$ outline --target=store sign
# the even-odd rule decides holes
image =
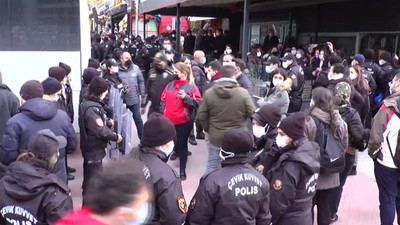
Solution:
[[[95,2],[95,7],[99,8],[100,7],[105,5],[105,0],[94,0]]]

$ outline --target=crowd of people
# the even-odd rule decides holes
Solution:
[[[72,200],[68,187],[68,174],[74,171],[67,166],[67,155],[77,150],[77,139],[71,123],[74,119],[70,79],[71,68],[63,62],[49,69],[49,77],[43,81],[29,80],[20,88],[21,103],[0,79],[1,123],[0,165],[2,169],[0,184],[0,224],[7,224],[187,224],[266,224],[283,225],[288,224],[311,225],[315,219],[318,225],[326,225],[336,222],[342,193],[348,176],[356,173],[357,152],[367,150],[374,162],[376,179],[379,190],[381,224],[393,224],[399,191],[398,184],[400,161],[399,129],[400,125],[400,75],[390,53],[385,52],[379,56],[379,65],[374,62],[374,51],[369,49],[362,54],[355,55],[349,64],[328,42],[324,50],[312,44],[307,53],[295,47],[282,51],[272,34],[263,45],[254,45],[247,59],[241,59],[232,54],[232,47],[225,44],[216,51],[200,50],[195,46],[186,54],[174,51],[173,42],[167,38],[160,40],[162,44],[156,48],[154,37],[131,40],[111,34],[107,37],[96,36],[92,49],[92,57],[83,73],[79,107],[80,148],[83,158],[82,208],[72,212]],[[113,108],[109,107],[110,88],[117,89],[125,105],[132,113],[140,143],[121,159],[102,168],[108,142],[122,143],[124,137],[114,131]],[[206,139],[208,146],[208,158],[205,172],[190,203],[186,203],[181,182],[187,179],[187,158],[191,155],[188,144],[197,145],[198,139]],[[268,80],[270,84],[263,96],[253,96],[252,76]],[[307,75],[313,80],[310,106],[304,108],[303,93]],[[166,161],[179,158],[179,174]],[[224,43],[221,29],[217,31],[216,43]],[[147,121],[143,124],[141,117],[147,112]]]

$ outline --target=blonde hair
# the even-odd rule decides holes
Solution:
[[[190,66],[182,62],[179,62],[174,64],[174,67],[181,72],[187,75],[187,79],[191,85],[194,85],[195,83],[193,72]]]

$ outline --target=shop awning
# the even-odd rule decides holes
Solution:
[[[175,5],[180,4],[191,0],[143,0],[139,4],[139,14],[150,12],[155,10],[172,6],[177,6]]]

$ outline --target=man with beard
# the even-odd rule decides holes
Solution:
[[[156,112],[160,113],[160,105],[161,99],[160,97],[164,89],[167,84],[174,80],[173,73],[172,69],[168,65],[168,57],[160,51],[155,56],[153,60],[153,68],[149,72],[149,76],[146,85],[146,96],[142,102],[141,109],[141,114],[145,114],[145,109],[149,101],[151,101],[151,105],[148,112],[149,117],[151,113]]]

